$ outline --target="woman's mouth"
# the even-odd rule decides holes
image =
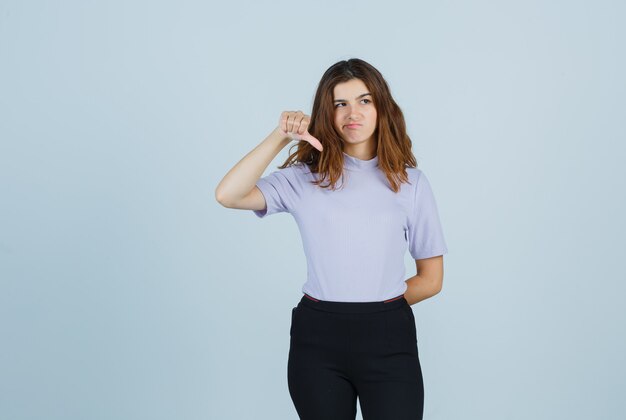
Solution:
[[[356,129],[354,128],[358,128],[362,125],[360,124],[350,124],[346,125],[347,128]]]

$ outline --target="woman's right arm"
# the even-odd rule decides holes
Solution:
[[[225,207],[252,210],[263,210],[266,204],[264,196],[258,188],[256,184],[268,166],[282,149],[292,141],[291,137],[285,133],[277,126],[264,140],[238,162],[224,177],[218,185],[215,191],[215,199]]]
[[[216,200],[225,207],[232,208],[255,210],[265,210],[266,203],[265,198],[256,184],[269,164],[284,147],[293,139],[306,141],[322,152],[323,147],[319,141],[308,132],[308,127],[310,123],[310,116],[305,114],[301,111],[283,111],[280,117],[278,126],[258,145],[235,165],[225,176],[218,185],[215,191]]]

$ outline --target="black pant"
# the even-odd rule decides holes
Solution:
[[[301,420],[354,420],[356,416],[356,401],[358,395],[363,420],[421,420],[423,415],[424,391],[422,373],[418,355],[415,319],[411,307],[402,295],[387,301],[373,302],[338,302],[317,300],[305,294],[292,312],[290,347],[288,361],[288,384],[290,395]]]

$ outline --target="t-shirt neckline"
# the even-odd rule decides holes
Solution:
[[[378,162],[378,155],[369,160],[363,160],[352,156],[347,154],[346,152],[342,152],[344,157],[344,166],[351,169],[368,170],[373,170],[377,168]]]

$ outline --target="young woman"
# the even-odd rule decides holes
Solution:
[[[307,279],[302,288],[303,296],[292,310],[288,364],[288,388],[298,416],[304,420],[355,419],[357,397],[364,420],[422,420],[424,395],[422,374],[418,355],[416,325],[411,305],[439,293],[443,277],[443,256],[447,250],[433,192],[425,175],[417,166],[402,112],[392,97],[386,82],[378,70],[363,60],[354,58],[331,65],[324,74],[316,91],[311,117],[301,112],[283,112],[278,125],[269,136],[231,169],[216,188],[216,199],[227,208],[250,209],[260,218],[280,212],[292,213],[300,231],[308,266]],[[297,149],[278,170],[260,178],[271,161],[293,139],[298,140]],[[404,256],[408,248],[416,263],[417,274],[405,280]]]

